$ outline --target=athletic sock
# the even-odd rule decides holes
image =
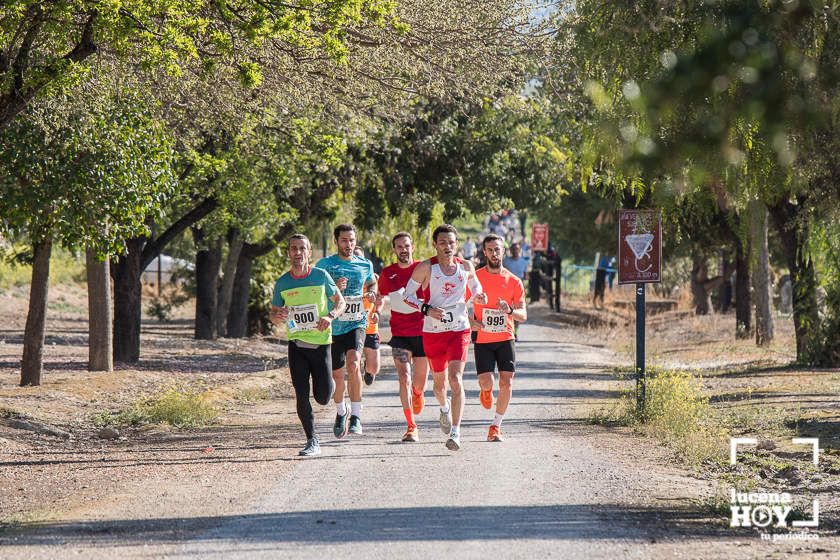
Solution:
[[[450,402],[451,401],[447,400],[445,405],[441,406],[440,407],[440,411],[445,414],[449,412],[450,410]]]
[[[450,437],[459,437],[460,433],[460,427],[455,425],[452,425],[450,433]]]
[[[362,403],[361,401],[357,402],[352,402],[351,400],[351,415],[361,418]]]
[[[421,391],[419,391],[412,386],[412,392],[415,396],[419,396],[422,394]]]
[[[504,414],[502,414],[496,413],[492,425],[499,427],[501,426],[503,418],[504,418]]]
[[[406,419],[407,425],[409,429],[416,428],[415,420],[414,419],[413,412],[411,408],[403,408],[404,415]]]
[[[342,400],[340,403],[336,403],[336,409],[338,416],[342,416],[346,415],[347,411],[346,403]]]

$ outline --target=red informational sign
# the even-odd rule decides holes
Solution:
[[[619,210],[618,284],[647,283],[657,283],[661,281],[661,253],[662,249],[661,236],[661,214],[659,210]]]
[[[534,223],[532,225],[530,251],[539,251],[546,252],[548,249],[548,224],[542,224]]]

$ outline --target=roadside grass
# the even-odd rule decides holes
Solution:
[[[635,388],[626,389],[612,407],[595,411],[589,417],[590,422],[597,424],[628,426],[643,434],[661,440],[682,459],[691,464],[720,460],[725,452],[724,432],[718,422],[708,396],[702,392],[702,377],[683,370],[652,369],[647,371],[646,384],[646,397],[643,409],[637,409]],[[621,370],[616,373],[620,379],[627,379],[628,372]]]
[[[142,397],[126,409],[117,411],[102,411],[92,417],[93,424],[99,427],[112,426],[140,426],[154,424],[166,424],[181,428],[193,428],[205,426],[213,421],[219,415],[219,410],[208,396],[208,392],[196,387],[188,387],[172,385],[151,396]]]
[[[249,388],[245,388],[238,391],[234,398],[238,401],[249,403],[270,399],[270,392],[267,388],[259,387],[251,387]]]

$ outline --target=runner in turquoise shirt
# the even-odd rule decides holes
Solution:
[[[372,263],[363,257],[353,255],[347,260],[337,253],[319,260],[315,266],[328,272],[334,282],[338,282],[339,278],[347,278],[346,287],[341,291],[347,305],[343,314],[336,319],[332,326],[333,336],[345,334],[357,328],[367,328],[367,318],[362,299],[367,288],[376,283]]]
[[[336,407],[336,417],[333,434],[339,439],[348,433],[362,435],[361,415],[362,403],[362,377],[360,366],[368,317],[363,304],[363,298],[375,300],[376,283],[372,263],[366,259],[353,255],[356,244],[356,230],[352,224],[340,224],[334,230],[334,239],[338,253],[321,259],[316,263],[316,267],[326,270],[335,282],[346,302],[346,307],[333,324],[331,352],[335,392],[333,397]],[[351,399],[349,411],[344,399],[345,389]]]

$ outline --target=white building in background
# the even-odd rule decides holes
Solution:
[[[194,270],[194,264],[185,260],[172,257],[168,255],[160,255],[151,262],[143,272],[141,276],[141,283],[152,285],[157,285],[159,280],[162,285],[171,282],[174,270]]]

